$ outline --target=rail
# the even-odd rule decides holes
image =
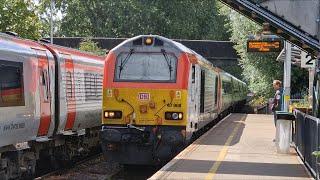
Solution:
[[[319,160],[316,156],[312,155],[313,152],[319,150],[320,140],[320,124],[319,126],[320,121],[319,119],[314,117],[310,115],[308,115],[298,110],[294,109],[294,114],[297,120],[293,122],[292,131],[292,138],[294,146],[297,152],[314,177],[319,180],[319,170],[320,170],[318,166]]]

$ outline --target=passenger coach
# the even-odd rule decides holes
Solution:
[[[103,85],[102,124],[102,131],[100,135],[103,150],[106,158],[124,164],[151,164],[169,160],[179,152],[207,125],[221,115],[241,106],[245,101],[247,93],[246,84],[227,73],[214,66],[208,61],[195,52],[181,44],[161,36],[145,35],[128,39],[110,51],[105,62]]]
[[[47,168],[52,169],[70,160],[81,157],[86,156],[92,148],[100,147],[99,140],[102,94],[102,84],[104,57],[98,56],[81,51],[36,41],[27,40],[0,33],[0,162],[0,179],[32,179],[37,170]]]

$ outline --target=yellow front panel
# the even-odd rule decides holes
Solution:
[[[173,89],[175,90],[167,89],[103,89],[103,101],[102,124],[126,124],[130,122],[139,125],[166,125],[185,126],[187,121],[187,90]],[[122,119],[108,119],[104,117],[104,110],[122,111]],[[183,112],[183,120],[166,120],[164,116],[165,116],[165,112]],[[134,114],[132,114],[132,106],[134,109]],[[146,110],[146,112],[142,112]],[[124,102],[127,101],[128,103]]]

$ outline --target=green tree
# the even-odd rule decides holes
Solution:
[[[248,83],[250,89],[257,94],[258,99],[267,99],[265,98],[273,97],[274,91],[272,87],[272,83],[274,79],[282,80],[283,76],[283,62],[277,62],[276,59],[279,53],[248,53],[246,47],[247,40],[249,35],[253,35],[261,29],[261,26],[244,16],[236,12],[231,10],[227,7],[223,7],[220,12],[228,16],[230,23],[225,26],[232,31],[231,40],[237,44],[234,47],[237,51],[240,56],[239,63],[243,69],[242,75],[243,79]],[[307,71],[296,66],[292,66],[292,76],[291,84],[295,84],[291,88],[291,95],[305,90],[308,82],[306,78],[308,78]]]
[[[142,34],[156,34],[165,36],[170,38],[187,39],[203,39],[228,40],[230,35],[224,25],[227,16],[218,14],[218,8],[215,1],[209,0],[193,1],[195,0],[177,0],[173,1],[161,0],[91,0],[93,1],[82,0],[64,1],[65,5],[58,0],[56,6],[63,12],[64,16],[61,22],[61,28],[57,35],[72,36],[112,37],[130,37]],[[43,5],[48,8],[48,0],[44,0]]]
[[[108,52],[104,49],[102,49],[98,47],[98,43],[96,42],[91,41],[91,39],[84,39],[80,42],[79,47],[79,49],[85,51],[93,53],[100,56],[106,56],[106,52]]]
[[[37,11],[38,11],[34,3],[27,0],[0,0],[0,32],[11,31],[18,33],[19,36],[24,38],[37,39],[41,36],[41,33],[43,29],[42,25],[38,16],[37,15]]]

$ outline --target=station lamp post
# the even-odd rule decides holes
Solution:
[[[50,43],[53,44],[53,12],[54,0],[50,0]]]

